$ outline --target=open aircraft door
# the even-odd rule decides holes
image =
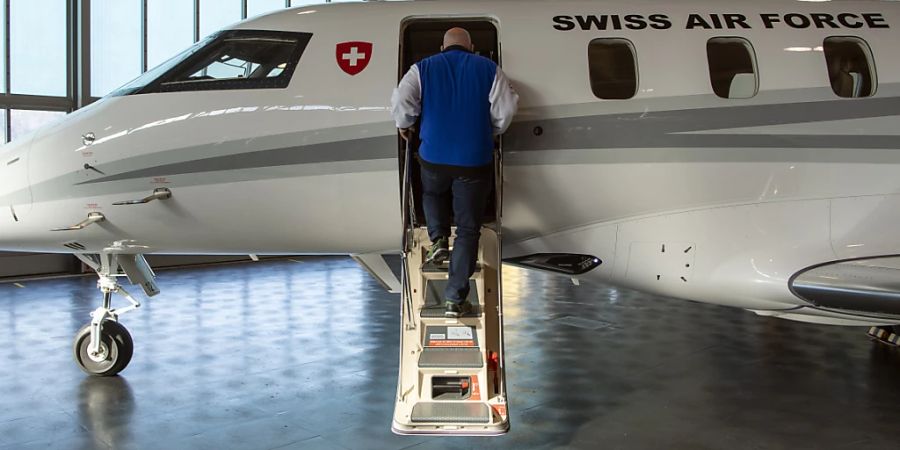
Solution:
[[[499,141],[495,153],[494,190],[482,227],[476,273],[471,277],[469,299],[476,307],[471,313],[457,318],[445,318],[442,296],[447,280],[447,265],[423,264],[430,244],[422,213],[418,163],[416,156],[417,141],[414,137],[409,144],[401,140],[400,151],[403,221],[402,292],[400,360],[397,394],[392,429],[397,434],[468,435],[497,435],[506,433],[509,428],[505,375],[501,275],[502,154]],[[415,62],[438,51],[444,31],[453,26],[462,26],[470,31],[477,52],[499,63],[499,44],[495,22],[485,19],[450,19],[418,18],[405,21],[401,28],[400,77]]]

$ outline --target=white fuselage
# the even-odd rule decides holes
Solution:
[[[896,224],[900,219],[900,148],[871,142],[900,142],[900,62],[894,56],[899,38],[893,28],[795,28],[780,21],[767,29],[760,14],[878,13],[890,27],[900,26],[900,8],[887,2],[822,3],[770,2],[724,7],[721,2],[485,2],[358,3],[287,10],[236,24],[233,28],[312,32],[312,37],[286,89],[179,92],[108,97],[0,150],[0,249],[70,253],[72,241],[94,254],[121,240],[139,253],[203,253],[248,254],[396,252],[400,247],[401,227],[398,142],[389,111],[390,94],[397,81],[402,21],[416,17],[491,19],[498,28],[503,67],[520,95],[519,113],[504,142],[503,256],[545,252],[588,253],[604,260],[591,277],[664,295],[732,306],[790,318],[840,324],[898,323],[900,318],[814,310],[788,290],[788,278],[804,268],[831,261],[900,254]],[[591,91],[587,58],[588,42],[599,37],[627,38],[636,48],[639,90],[630,100],[598,100]],[[826,36],[859,36],[870,46],[877,69],[877,92],[870,98],[841,99],[833,93],[821,47]],[[759,92],[749,99],[723,99],[711,90],[705,43],[720,36],[741,36],[753,44]],[[554,17],[603,14],[666,15],[673,25],[667,29],[554,29]],[[347,41],[373,42],[371,62],[355,77],[342,71],[335,60],[335,44]],[[723,12],[745,15],[751,28],[685,29],[690,15]],[[112,207],[113,202],[144,197],[160,186],[172,190],[171,201]],[[80,222],[91,211],[103,212],[107,221],[76,232],[50,232]],[[82,141],[86,132],[97,138],[90,146]]]

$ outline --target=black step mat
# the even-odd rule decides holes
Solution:
[[[425,318],[432,318],[445,317],[445,313],[446,309],[444,305],[443,294],[448,281],[444,279],[430,279],[426,281],[425,305],[420,309],[420,317]],[[476,286],[475,280],[470,279],[469,282],[470,287],[467,299],[473,304],[473,310],[460,317],[479,317],[481,314],[481,308],[480,301]]]
[[[481,349],[477,347],[469,348],[451,347],[449,348],[428,348],[424,349],[419,358],[418,365],[421,368],[482,368],[484,363]]]

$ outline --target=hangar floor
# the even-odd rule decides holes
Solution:
[[[160,272],[163,294],[122,319],[137,341],[134,360],[120,377],[102,379],[83,376],[71,359],[71,338],[99,301],[92,277],[0,285],[0,362],[0,449],[231,449],[525,448],[690,449],[851,448],[896,449],[900,433],[895,421],[900,409],[900,351],[871,344],[861,329],[816,326],[758,317],[739,310],[663,299],[595,284],[572,285],[569,281],[506,267],[504,271],[507,356],[512,432],[500,438],[399,437],[389,432],[396,385],[399,323],[398,296],[388,294],[349,258],[325,257]]]

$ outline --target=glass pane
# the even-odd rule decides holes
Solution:
[[[242,8],[241,0],[201,0],[200,5],[200,34],[201,38],[210,34],[228,25],[241,20]]]
[[[11,140],[14,140],[31,132],[36,130],[45,125],[55,121],[65,115],[65,112],[55,111],[12,110],[10,114],[11,124]]]
[[[11,0],[10,24],[11,42],[10,63],[12,92],[18,94],[65,96],[67,92],[67,45],[66,0]]]
[[[2,141],[0,143],[4,143],[8,142],[6,133],[7,129],[6,123],[7,117],[7,109],[0,109],[0,137],[2,137]]]
[[[325,3],[325,0],[291,0],[291,6],[294,7],[310,5],[317,4]]]
[[[309,39],[308,35],[293,33],[267,32],[251,31],[253,32],[232,32],[228,35],[219,39],[208,48],[196,54],[175,72],[165,75],[158,88],[163,91],[178,91],[212,89],[242,89],[286,87],[290,80],[290,76],[299,59],[302,48]]]
[[[91,95],[100,97],[141,74],[141,0],[91,0]]]
[[[296,47],[296,41],[252,39],[254,40],[228,39],[216,54],[210,56],[199,70],[191,69],[192,73],[187,77],[176,77],[172,81],[187,81],[234,78],[269,78],[276,77],[282,73]]]
[[[3,28],[0,26],[0,93],[6,93],[6,59],[5,55],[6,51],[6,34],[2,32]],[[0,24],[6,24],[6,9],[1,7],[0,8]],[[5,137],[5,133],[6,127],[3,125],[4,140],[1,142],[6,142]],[[4,123],[5,125],[5,109],[3,112]],[[1,1],[0,5],[2,5]]]
[[[148,0],[148,68],[153,68],[192,45],[193,41],[194,10],[192,1],[178,0]]]
[[[711,38],[707,44],[707,53],[711,84],[716,95],[722,98],[739,99],[751,98],[756,95],[757,85],[755,70],[755,60],[753,48],[749,41],[741,38],[729,37],[725,38]]]
[[[248,17],[252,17],[264,13],[279,9],[285,8],[285,0],[248,0]]]
[[[876,83],[868,44],[859,37],[829,37],[824,40],[823,49],[825,55],[830,82],[833,90],[836,95],[847,98],[855,98],[872,96],[875,91]]]
[[[637,70],[634,49],[630,42],[624,39],[614,38],[599,38],[591,41],[588,50],[590,85],[595,96],[601,99],[628,99],[634,96],[637,90]]]

